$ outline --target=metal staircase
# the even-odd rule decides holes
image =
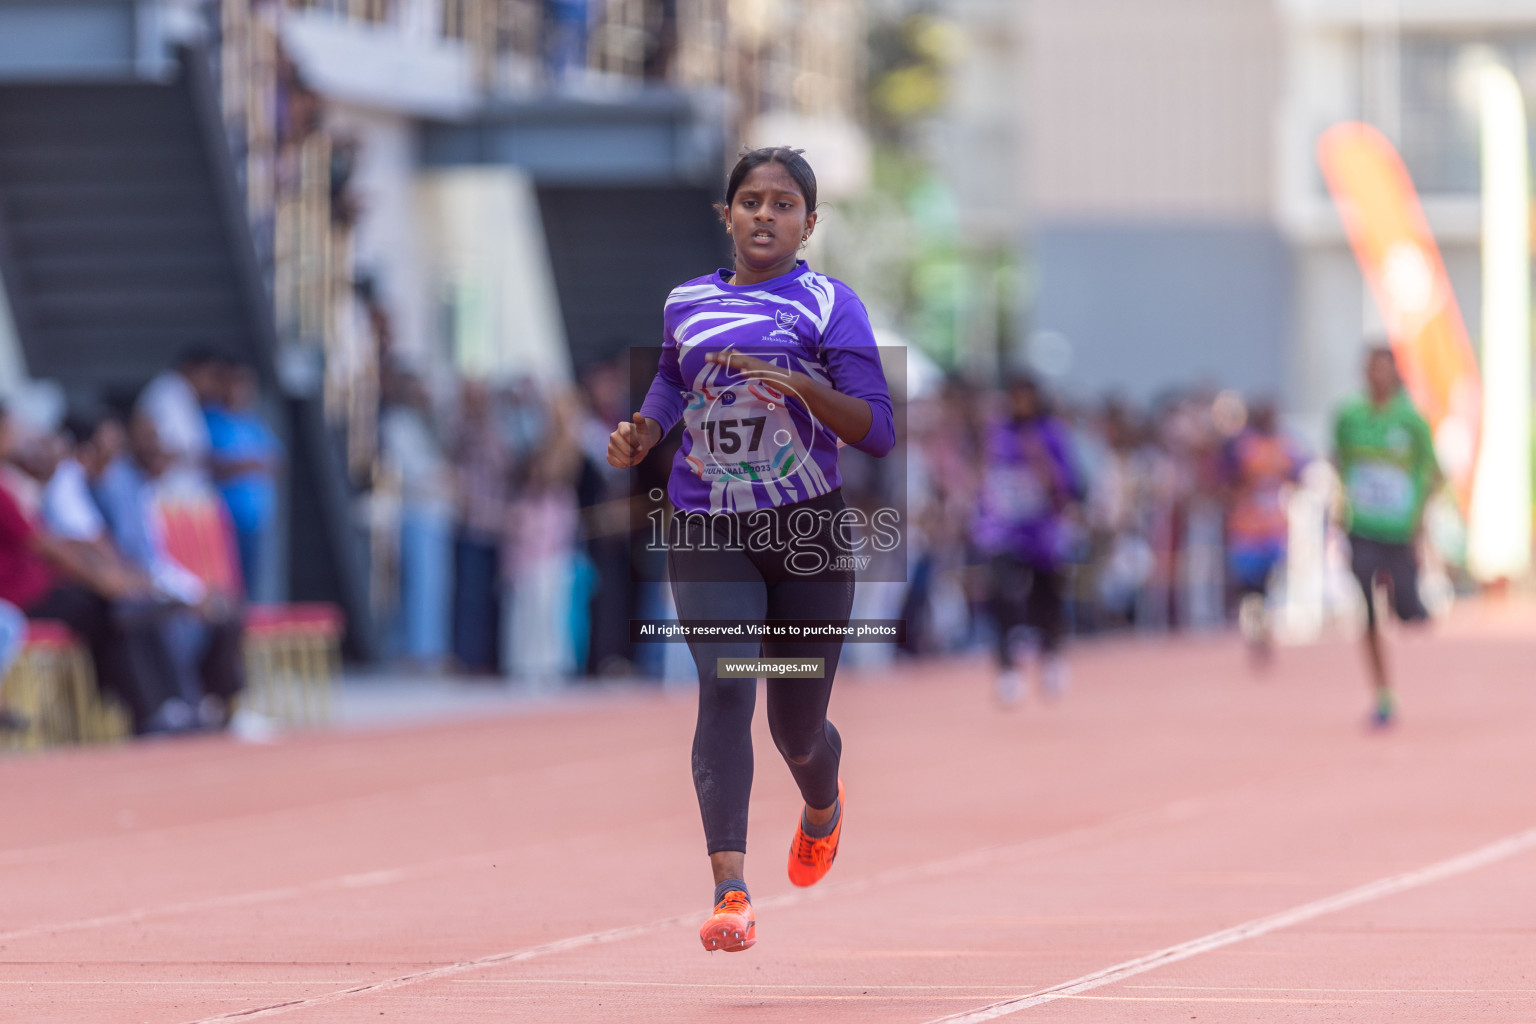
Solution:
[[[0,83],[0,262],[28,367],[33,376],[59,379],[67,388],[119,390],[142,382],[168,365],[188,345],[203,344],[271,366],[272,342],[269,305],[256,278],[254,256],[240,258],[250,243],[228,173],[212,152],[189,74],[168,83]]]

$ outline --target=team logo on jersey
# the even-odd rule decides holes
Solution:
[[[768,340],[780,335],[786,335],[791,338],[797,338],[795,328],[799,319],[799,314],[781,310],[776,313],[777,327],[763,339]]]

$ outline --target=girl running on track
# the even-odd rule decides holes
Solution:
[[[753,623],[786,618],[847,624],[854,593],[848,518],[840,490],[838,448],[844,443],[881,458],[895,441],[891,400],[865,307],[848,285],[814,272],[798,255],[817,225],[817,179],[798,150],[765,147],[745,153],[730,173],[720,211],[735,248],[734,267],[677,286],[666,301],[660,367],[640,411],[610,435],[608,460],[619,468],[636,466],[681,418],[686,426],[667,489],[675,509],[667,562],[679,619]],[[789,850],[790,881],[807,887],[825,875],[837,852],[842,821],[841,738],[825,717],[842,641],[710,640],[688,637],[701,685],[691,764],[716,886],[714,912],[699,930],[705,950],[743,951],[755,943],[755,919],[743,873],[752,767],[751,725],[757,689],[755,678],[721,678],[721,658],[823,658],[820,678],[768,678],[767,699],[770,732],[806,802]]]
[[[1060,696],[1066,685],[1066,667],[1059,651],[1065,632],[1067,508],[1082,497],[1082,488],[1070,454],[1071,443],[1066,425],[1050,413],[1036,381],[1022,374],[1009,381],[1007,414],[990,425],[986,435],[982,486],[973,527],[974,544],[990,560],[990,605],[997,631],[996,650],[999,666],[997,697],[1006,707],[1018,703],[1025,684],[1015,654],[1023,650],[1027,668],[1042,655],[1042,688],[1049,697]]]

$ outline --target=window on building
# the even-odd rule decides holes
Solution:
[[[1481,181],[1480,126],[1477,93],[1471,70],[1488,56],[1510,68],[1524,87],[1528,100],[1536,96],[1536,31],[1482,36],[1471,34],[1411,34],[1402,37],[1400,65],[1400,150],[1419,191],[1427,193],[1477,193]]]

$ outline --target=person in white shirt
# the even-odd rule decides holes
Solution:
[[[173,368],[158,375],[141,392],[134,411],[153,423],[168,464],[165,486],[169,488],[183,487],[210,488],[209,463],[211,444],[203,407],[217,396],[220,384],[220,357],[210,349],[198,346],[183,352]]]
[[[112,541],[107,524],[91,492],[91,473],[77,455],[89,458],[86,447],[78,447],[73,430],[79,424],[73,417],[60,432],[52,432],[34,438],[25,463],[39,486],[35,519],[50,536],[73,547],[78,557],[98,571],[120,581],[119,601],[146,604],[156,600],[155,588],[149,577],[134,567]],[[103,444],[111,444],[110,440],[104,437]]]
[[[61,460],[52,475],[43,487],[41,497],[41,515],[50,532],[62,539],[93,544],[105,537],[106,528],[100,512],[90,497],[89,486],[85,470],[77,459],[72,456]]]

